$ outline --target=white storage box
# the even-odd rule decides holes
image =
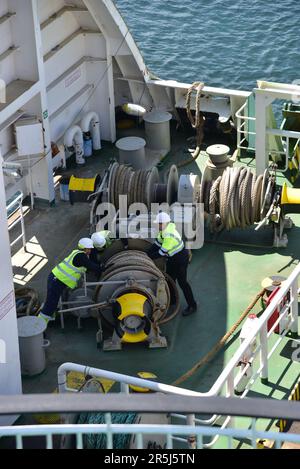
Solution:
[[[24,156],[42,154],[44,153],[44,141],[43,128],[42,124],[37,119],[33,118],[24,118],[19,120],[15,123],[16,141],[19,156]]]

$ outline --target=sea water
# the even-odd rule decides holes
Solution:
[[[127,23],[143,55],[148,68],[156,75],[165,79],[175,79],[183,82],[204,81],[206,85],[246,90],[251,90],[259,79],[289,83],[300,79],[300,28],[300,0],[128,0],[116,0],[115,2]]]

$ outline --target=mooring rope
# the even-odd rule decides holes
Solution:
[[[228,231],[237,228],[245,228],[261,221],[262,219],[262,202],[264,198],[262,197],[263,185],[263,175],[257,176],[253,174],[249,168],[244,168],[240,167],[232,168],[227,167],[222,176],[213,181],[212,186],[206,185],[204,197],[204,210],[210,214],[210,228],[211,232],[216,232],[225,227]]]
[[[200,82],[194,82],[187,92],[186,100],[186,104],[187,114],[192,127],[196,130],[196,142],[197,146],[196,149],[190,158],[178,164],[177,167],[180,168],[189,164],[196,160],[199,156],[204,134],[203,133],[203,128],[204,120],[203,116],[200,111],[200,101],[204,83]],[[195,114],[194,118],[191,111],[191,98],[194,91],[196,91]]]
[[[178,378],[172,384],[174,387],[179,385],[194,375],[201,367],[210,362],[213,358],[225,345],[228,340],[234,333],[242,322],[247,316],[254,307],[261,297],[262,298],[265,292],[265,288],[259,292],[251,303],[242,314],[238,320],[230,329],[217,343],[206,355],[202,358],[189,370]]]

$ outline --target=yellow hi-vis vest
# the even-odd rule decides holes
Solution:
[[[80,250],[74,250],[69,256],[56,267],[54,268],[52,272],[55,277],[71,289],[75,289],[81,277],[87,270],[85,267],[77,267],[73,265],[73,261],[76,255],[84,252]]]
[[[175,223],[169,223],[166,229],[158,234],[155,244],[160,247],[159,254],[165,256],[171,257],[180,252],[184,249],[184,244],[180,235],[177,231]]]

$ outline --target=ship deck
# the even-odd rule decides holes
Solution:
[[[59,320],[49,326],[46,337],[52,342],[47,352],[47,367],[44,373],[34,378],[23,378],[23,392],[28,393],[53,392],[57,386],[57,369],[63,362],[72,362],[132,375],[144,370],[156,373],[159,381],[170,384],[189,369],[210,350],[236,321],[261,289],[261,280],[271,275],[288,276],[298,262],[300,251],[299,237],[300,231],[300,215],[291,215],[295,225],[288,233],[289,243],[287,248],[277,249],[272,248],[272,229],[268,227],[258,232],[253,229],[238,230],[213,237],[207,232],[203,248],[193,252],[193,258],[189,270],[189,278],[199,306],[198,312],[188,317],[179,315],[161,330],[168,340],[168,349],[149,350],[144,346],[127,347],[117,352],[104,352],[96,347],[97,322],[92,319],[83,320],[83,329],[78,331],[76,317],[67,316],[65,331],[61,330]],[[72,250],[79,238],[89,233],[89,204],[79,203],[72,206],[67,202],[60,201],[58,195],[56,205],[52,207],[37,204],[37,209],[28,212],[25,218],[28,244],[28,254],[18,247],[13,250],[13,268],[16,288],[25,285],[36,289],[43,300],[46,292],[46,279],[53,266]],[[271,359],[268,384],[257,382],[249,396],[267,396],[277,399],[287,398],[300,372],[299,362],[292,361],[293,339],[286,337]],[[238,331],[228,342],[224,349],[217,356],[181,386],[203,392],[209,390],[239,345]],[[103,149],[89,160],[86,166],[76,171],[76,175],[93,176],[107,167],[111,158],[118,156],[113,145],[105,144]],[[172,150],[161,171],[167,170],[170,165],[187,158],[187,136],[172,129]],[[184,173],[191,172],[198,173],[203,167],[206,157],[202,154],[197,161],[182,169]],[[236,442],[235,446],[251,447],[251,442]],[[242,163],[254,166],[253,160],[245,158]],[[265,426],[271,427],[276,422],[264,422]],[[261,308],[259,303],[253,312],[259,313]],[[245,419],[239,424],[247,426],[249,422]],[[285,177],[279,174],[279,184]],[[221,439],[216,446],[224,445]],[[135,135],[142,131],[138,129]]]

